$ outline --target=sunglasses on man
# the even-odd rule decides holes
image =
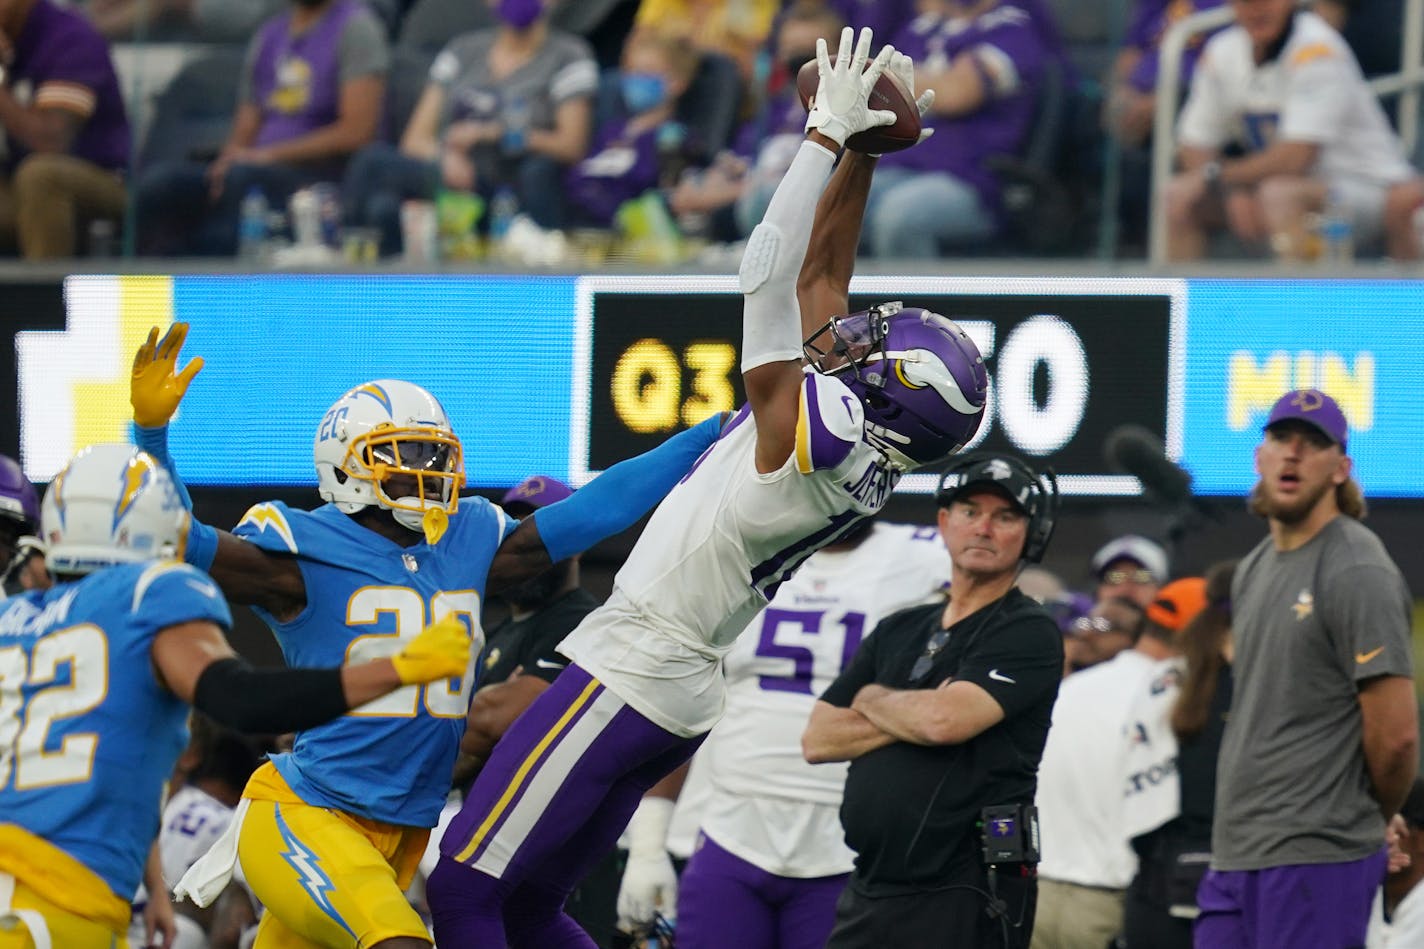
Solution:
[[[1150,585],[1156,582],[1155,578],[1151,572],[1143,567],[1134,570],[1118,569],[1110,570],[1101,575],[1101,582],[1108,585],[1118,585],[1129,582],[1140,585]]]

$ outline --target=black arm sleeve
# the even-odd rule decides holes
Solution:
[[[348,709],[339,668],[319,669],[256,669],[244,660],[235,657],[212,662],[200,675],[196,684],[193,703],[196,708],[221,724],[239,731],[260,734],[277,734],[309,728],[344,714]]]

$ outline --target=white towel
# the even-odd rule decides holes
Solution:
[[[7,918],[17,919],[26,926],[36,949],[52,949],[52,941],[44,917],[36,910],[15,909],[12,905],[16,880],[13,875],[0,873],[0,921]]]
[[[231,880],[237,863],[238,838],[250,804],[250,799],[243,798],[235,810],[227,830],[218,838],[207,852],[187,870],[172,891],[177,899],[188,899],[200,907],[207,907],[219,896]]]

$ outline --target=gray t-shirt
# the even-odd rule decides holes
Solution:
[[[582,38],[551,30],[546,41],[528,62],[503,79],[496,79],[489,69],[490,55],[498,31],[490,29],[463,34],[453,39],[432,62],[428,81],[442,87],[446,93],[441,119],[442,129],[454,121],[470,119],[481,121],[500,120],[506,125],[552,130],[557,108],[567,100],[580,97],[592,98],[598,86],[598,70],[590,47]]]
[[[1382,675],[1412,676],[1411,599],[1405,581],[1377,536],[1351,517],[1338,516],[1302,547],[1281,553],[1267,537],[1239,564],[1232,589],[1235,691],[1220,754],[1213,839],[1213,868],[1221,870],[1250,870],[1289,865],[1345,862],[1364,858],[1384,846],[1384,822],[1369,787],[1358,698],[1359,682]]]

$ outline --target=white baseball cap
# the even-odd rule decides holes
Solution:
[[[1100,578],[1107,566],[1120,559],[1128,559],[1137,563],[1150,572],[1157,583],[1165,583],[1168,578],[1168,560],[1166,552],[1158,543],[1139,535],[1124,535],[1108,542],[1094,554],[1091,563],[1094,576]]]

